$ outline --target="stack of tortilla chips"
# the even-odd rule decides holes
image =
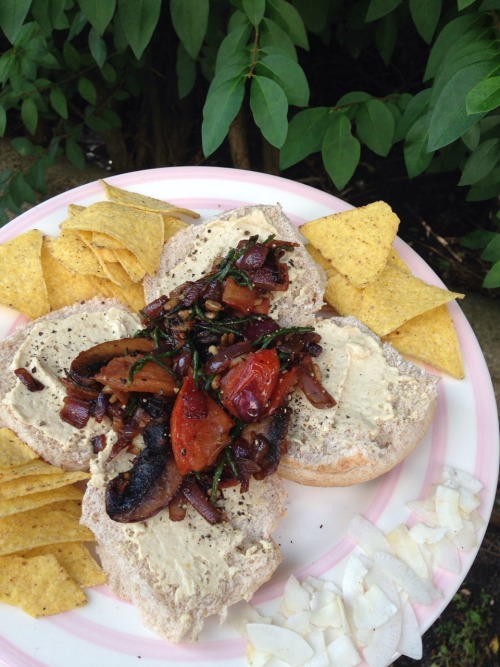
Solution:
[[[86,597],[83,588],[105,583],[105,576],[84,543],[95,541],[92,532],[80,524],[82,491],[76,483],[89,478],[90,474],[82,472],[66,472],[43,461],[8,428],[0,428],[0,601],[19,607],[32,616],[39,617],[54,614],[85,605]]]
[[[385,341],[389,342],[401,353],[423,361],[459,379],[464,377],[463,363],[455,328],[447,304],[463,295],[427,283],[411,274],[410,269],[398,255],[392,245],[399,226],[399,219],[386,203],[380,201],[366,206],[327,216],[304,224],[299,229],[309,242],[308,249],[311,255],[327,274],[326,301],[342,316],[351,315],[360,320]]]
[[[120,189],[103,182],[108,201],[98,202],[87,207],[73,205],[69,207],[69,217],[60,225],[61,233],[58,237],[45,236],[39,230],[31,230],[0,246],[0,302],[21,312],[33,319],[57,309],[98,296],[119,299],[134,310],[140,310],[144,305],[142,281],[145,275],[154,273],[158,269],[163,243],[187,224],[176,216],[200,217],[195,212],[174,206],[166,202]]]

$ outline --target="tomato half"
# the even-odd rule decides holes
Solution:
[[[256,421],[263,414],[272,395],[278,379],[280,363],[275,349],[265,349],[249,354],[246,359],[229,370],[223,377],[221,381],[221,400],[224,406],[229,412],[245,422]]]
[[[229,434],[234,424],[230,416],[207,394],[198,389],[191,375],[184,379],[182,386],[176,398],[170,422],[172,447],[177,466],[181,474],[185,475],[192,471],[200,471],[215,464],[217,458],[222,449],[232,440]]]

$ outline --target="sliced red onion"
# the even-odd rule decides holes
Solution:
[[[70,397],[66,396],[63,400],[64,405],[60,412],[60,418],[65,422],[79,429],[81,429],[85,427],[90,417],[91,404],[87,401],[82,400],[74,397]]]
[[[41,382],[36,379],[24,368],[19,368],[15,370],[14,369],[14,373],[21,382],[30,392],[42,391],[45,387]]]

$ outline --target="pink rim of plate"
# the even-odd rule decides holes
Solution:
[[[474,395],[476,420],[476,448],[477,454],[474,476],[486,481],[483,490],[481,512],[486,522],[490,515],[497,483],[491,472],[498,470],[498,426],[495,410],[491,412],[493,394],[490,377],[475,335],[457,304],[452,304],[451,310]],[[188,662],[211,660],[224,661],[243,656],[245,643],[239,640],[204,641],[192,646],[167,644],[160,639],[137,636],[108,628],[71,612],[46,620],[68,634],[118,653],[136,655],[139,649],[143,658],[155,660],[166,659]],[[305,185],[279,177],[252,172],[213,167],[173,167],[134,172],[106,179],[116,186],[130,189],[141,184],[166,181],[210,179],[227,183],[252,184],[290,193],[337,211],[352,208],[349,204],[333,196]],[[97,181],[61,194],[23,214],[0,230],[0,244],[40,224],[48,217],[83,199],[103,199],[102,185]],[[437,412],[431,429],[429,462],[422,482],[420,497],[425,496],[430,485],[440,478],[442,465],[437,469],[430,461],[445,461],[447,443],[448,403],[446,387],[441,384]],[[400,477],[403,463],[385,476],[364,515],[375,523],[388,504]],[[297,575],[302,576],[309,574],[320,576],[344,559],[355,546],[348,538],[344,538],[311,566],[304,567]],[[177,205],[195,209],[212,209],[223,210],[258,202],[226,198],[195,198],[176,199],[170,196],[169,200]],[[399,237],[395,242],[398,252],[420,278],[439,286],[444,285],[429,266],[408,246]],[[45,667],[11,644],[5,638],[0,640],[2,656],[14,667]],[[439,583],[446,591],[448,599],[455,592],[473,561],[472,557],[464,560],[462,573],[457,577],[440,573]],[[285,582],[276,582],[265,588],[255,596],[254,602],[258,604],[280,596]],[[306,221],[285,208],[285,212],[296,226]],[[423,631],[434,621],[419,613]],[[26,319],[21,316],[12,323],[12,331]],[[101,587],[97,592],[107,596],[107,589]]]

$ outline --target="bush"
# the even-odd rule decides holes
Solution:
[[[346,188],[363,156],[372,153],[382,158],[401,151],[409,178],[441,171],[457,172],[457,185],[468,189],[467,198],[472,201],[495,199],[500,195],[500,105],[499,0],[188,0],[20,0],[0,3],[0,26],[3,31],[3,51],[0,61],[0,136],[8,136],[18,152],[34,157],[27,172],[0,172],[0,210],[19,211],[23,201],[35,202],[37,192],[43,192],[46,167],[62,152],[77,166],[85,165],[85,141],[97,135],[105,144],[116,172],[203,160],[218,151],[228,151],[235,167],[251,168],[257,157],[261,171],[283,171],[317,153],[337,190]],[[484,286],[500,287],[500,235],[498,227],[464,241],[484,249],[484,258],[492,264]]]

